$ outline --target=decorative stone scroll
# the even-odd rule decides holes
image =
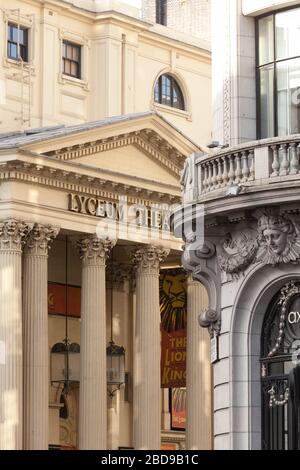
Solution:
[[[209,309],[200,314],[198,319],[199,323],[199,325],[203,328],[207,328],[211,337],[211,338],[215,336],[214,335],[218,336],[220,334],[221,328],[221,319],[220,315],[217,311],[210,309]]]

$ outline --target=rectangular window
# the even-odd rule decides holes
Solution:
[[[267,138],[273,136],[275,132],[274,117],[274,70],[273,65],[269,66],[265,66],[259,70],[260,101],[260,120],[261,124],[260,135],[261,138]]]
[[[156,0],[156,23],[167,26],[167,0]]]
[[[275,136],[283,136],[300,132],[300,7],[263,16],[257,20],[257,80],[258,102],[258,138],[267,138]]]
[[[67,41],[63,41],[63,51],[62,55],[63,63],[63,74],[76,78],[81,79],[81,46],[72,43]]]
[[[278,63],[277,68],[277,97],[278,119],[278,135],[281,136],[298,133],[300,128],[300,108],[299,104],[300,92],[300,59],[294,59],[292,60]]]
[[[264,65],[270,63],[274,61],[274,29],[273,16],[269,16],[263,18],[258,21],[258,30],[259,52],[259,66]]]
[[[7,56],[14,60],[21,60],[28,63],[28,29],[21,26],[15,24],[9,23],[8,27]]]

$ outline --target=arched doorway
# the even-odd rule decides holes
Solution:
[[[268,307],[263,323],[261,339],[261,379],[262,401],[262,449],[267,450],[277,450],[300,449],[300,316],[300,281],[291,281],[284,286],[272,299]]]

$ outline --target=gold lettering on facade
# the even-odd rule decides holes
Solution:
[[[152,208],[146,207],[141,204],[135,204],[127,205],[127,197],[121,197],[119,202],[108,201],[92,197],[71,193],[68,196],[68,210],[80,214],[84,214],[96,217],[129,224],[138,227],[145,228],[149,228],[157,230],[170,231],[170,212],[165,208],[160,208],[156,206]]]

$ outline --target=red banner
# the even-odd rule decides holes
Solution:
[[[62,284],[52,283],[48,283],[48,314],[59,315],[66,315],[74,317],[80,317],[81,293],[81,287],[66,286]],[[68,310],[68,312],[65,311]]]

